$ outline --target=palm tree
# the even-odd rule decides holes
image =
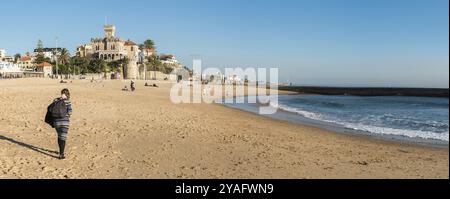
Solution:
[[[162,62],[161,62],[159,57],[157,55],[153,55],[153,56],[147,58],[148,60],[148,64],[147,66],[150,72],[151,71],[153,70],[154,74],[153,80],[156,80],[156,71],[157,71],[161,68],[162,64]]]
[[[59,57],[59,61],[62,63],[60,64],[67,65],[65,64],[69,63],[70,58],[70,54],[66,48],[63,48],[60,53]]]
[[[155,49],[155,44],[153,40],[149,39],[145,41],[144,40],[144,44],[140,46],[143,47],[146,49]]]

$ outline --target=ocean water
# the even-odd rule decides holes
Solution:
[[[309,124],[334,130],[338,129],[342,129],[347,132],[363,133],[368,135],[383,136],[386,138],[393,138],[406,140],[422,141],[443,143],[448,145],[449,137],[449,98],[417,97],[407,97],[403,96],[381,97],[339,96],[311,95],[280,95],[278,99],[278,104],[272,103],[271,105],[279,109],[278,113],[268,116],[279,119]],[[259,105],[251,104],[227,104],[229,106],[257,113]]]

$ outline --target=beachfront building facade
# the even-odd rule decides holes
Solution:
[[[5,49],[0,49],[0,61],[7,62],[14,62],[14,57],[10,56],[7,56],[7,53]]]
[[[15,59],[13,58],[15,57],[10,56],[6,56],[2,58],[0,58],[0,61],[9,62],[13,63]]]
[[[35,67],[34,60],[35,62],[35,57],[29,56],[24,56],[19,59],[17,63],[20,68],[24,71],[35,71]]]
[[[89,44],[85,44],[80,46],[76,49],[76,56],[84,58],[86,57],[90,58],[94,52],[93,53],[93,49],[91,45]]]
[[[9,62],[0,61],[0,77],[3,78],[13,78],[22,77],[23,75],[23,73],[19,66],[16,64]]]
[[[111,25],[104,25],[104,38],[92,38],[90,44],[81,45],[77,49],[76,55],[80,57],[86,57],[92,59],[101,59],[107,62],[118,61],[126,58],[129,60],[129,64],[124,67],[124,78],[129,79],[137,79],[139,76],[138,58],[140,53],[139,46],[134,42],[130,40],[126,40],[116,37],[116,30],[115,26]]]
[[[36,72],[43,73],[44,75],[44,77],[51,77],[49,76],[53,75],[53,65],[51,65],[51,64],[47,62],[42,62],[44,63],[38,64],[36,66]]]

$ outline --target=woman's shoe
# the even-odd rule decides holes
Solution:
[[[60,160],[64,160],[65,159],[65,155],[64,154],[60,154],[59,157]]]

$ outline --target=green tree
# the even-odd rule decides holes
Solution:
[[[69,63],[70,61],[70,55],[69,51],[65,48],[63,48],[60,53],[59,58],[58,60],[62,63],[61,64],[65,65]]]
[[[88,66],[88,69],[89,73],[100,73],[105,71],[107,67],[106,62],[104,60],[100,59],[94,59],[92,60],[91,60]]]
[[[121,66],[122,68],[120,61],[112,61],[108,63],[107,63],[109,70],[109,71],[114,72],[120,72],[121,70]]]
[[[36,51],[39,53],[36,56],[36,58],[34,62],[36,64],[40,64],[44,62],[49,62],[50,64],[50,59],[45,57],[43,53],[44,49],[43,48],[43,44],[42,40],[39,39],[37,44]]]
[[[163,64],[161,69],[160,71],[165,74],[169,74],[172,73],[173,69],[174,70],[173,66],[167,64]]]
[[[148,71],[158,71],[159,67],[160,69],[162,65],[162,63],[158,56],[156,55],[154,55],[147,58],[148,63],[147,66],[147,68]]]
[[[58,73],[59,75],[66,74],[72,74],[72,70],[70,66],[69,65],[59,64],[58,65]],[[53,67],[53,73],[56,73],[56,67]]]
[[[76,74],[85,74],[90,72],[89,69],[90,60],[89,59],[84,57],[79,57],[75,56],[71,58],[70,59],[70,64],[75,70]]]
[[[48,62],[49,63],[51,62],[50,58],[45,57],[43,54],[38,54],[37,53],[36,58],[34,62],[36,64],[40,64],[44,62]]]
[[[39,39],[37,44],[37,48],[36,49],[39,54],[42,54],[44,49],[44,46],[42,40]]]
[[[21,58],[21,54],[17,53],[19,54],[15,54],[14,57],[14,63],[17,63],[20,58]]]
[[[161,59],[159,56],[155,55],[152,56],[147,58],[148,63],[147,64],[147,70],[150,71],[157,71],[161,72],[165,74],[170,74],[173,70],[173,66],[170,66],[172,65],[162,63]]]
[[[142,49],[155,49],[155,44],[153,40],[149,39],[145,41],[144,42],[141,46],[142,47],[144,48]]]

